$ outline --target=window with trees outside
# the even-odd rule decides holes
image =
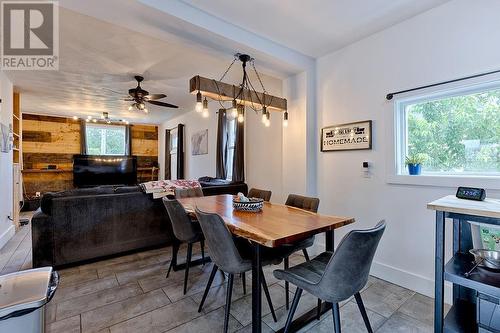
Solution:
[[[233,118],[227,120],[227,124],[226,128],[227,132],[226,157],[226,180],[232,180],[232,176],[234,156],[235,145],[236,135],[236,126],[237,120]]]
[[[448,93],[399,102],[396,108],[396,120],[398,141],[397,146],[398,174],[408,174],[405,165],[405,157],[418,155],[423,160],[422,167],[422,175],[443,175],[500,176],[500,82],[495,85],[489,84],[466,89],[455,90]]]
[[[86,136],[87,154],[92,155],[126,155],[126,130],[125,126],[94,124],[86,124]]]

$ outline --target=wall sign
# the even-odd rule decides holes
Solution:
[[[321,133],[321,152],[345,150],[351,150],[372,149],[372,138],[371,134],[372,124],[371,120],[335,125],[322,128]]]

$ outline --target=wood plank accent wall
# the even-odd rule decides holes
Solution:
[[[73,181],[72,166],[74,154],[80,154],[80,122],[71,118],[56,117],[28,114],[23,114],[22,121],[23,169],[23,177],[26,195],[32,196],[37,192],[61,191],[73,188]],[[151,125],[131,125],[132,143],[132,154],[138,156],[138,182],[152,180],[152,166],[158,166],[158,127]],[[49,164],[57,165],[58,172],[45,170]],[[157,171],[154,178],[157,179]]]

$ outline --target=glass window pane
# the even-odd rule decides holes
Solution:
[[[87,150],[87,154],[92,155],[102,155],[101,148],[102,137],[101,130],[100,128],[93,127],[87,126],[86,129],[86,138]]]
[[[105,129],[106,135],[106,148],[105,155],[125,155],[125,127],[116,127],[112,126],[114,127],[109,127]]]
[[[500,174],[500,89],[494,89],[475,93],[449,97],[407,105],[405,109],[407,122],[407,155],[421,154],[426,158],[423,167],[423,173],[466,174],[496,175]]]

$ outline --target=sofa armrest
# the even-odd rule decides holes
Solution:
[[[33,268],[48,266],[53,266],[54,261],[53,252],[54,245],[53,240],[53,224],[51,216],[47,215],[40,209],[38,209],[32,218],[31,222],[32,226],[31,230],[32,232],[32,250]]]

